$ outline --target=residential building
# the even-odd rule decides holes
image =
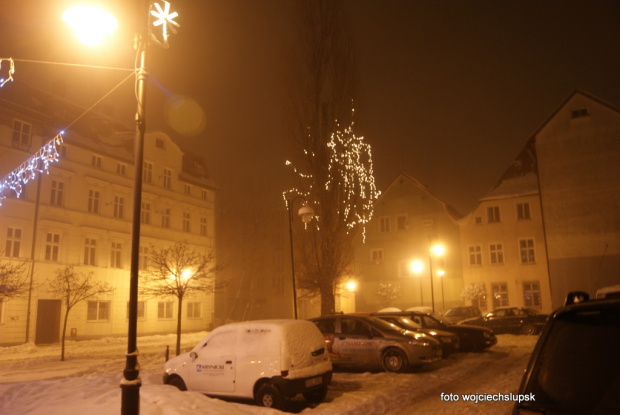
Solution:
[[[70,264],[78,272],[108,283],[114,288],[114,293],[93,297],[79,303],[71,310],[67,324],[67,336],[76,339],[127,335],[134,171],[133,153],[135,133],[103,116],[89,113],[63,135],[64,141],[58,148],[58,161],[25,185],[18,199],[12,191],[7,192],[0,208],[0,239],[5,250],[0,255],[0,261],[24,262],[32,287],[27,296],[1,299],[0,344],[12,344],[33,341],[37,343],[51,343],[59,340],[65,304],[49,291],[49,282],[59,270]],[[194,249],[205,254],[215,249],[214,218],[215,188],[200,157],[182,151],[170,136],[162,132],[148,132],[145,137],[141,215],[140,268],[145,269],[150,251],[185,241]],[[59,132],[58,125],[68,125],[81,110],[60,99],[20,85],[16,82],[3,90],[0,100],[0,178],[18,168]],[[138,305],[138,334],[168,333],[177,330],[177,298],[140,298]],[[205,330],[211,325],[213,312],[213,294],[207,293],[183,301],[183,331]]]
[[[355,301],[356,311],[374,311],[389,306],[405,309],[416,306],[434,307],[438,311],[459,304],[463,287],[459,227],[456,221],[459,217],[458,212],[433,194],[423,185],[406,174],[400,173],[375,202],[373,216],[363,231],[359,232],[354,242],[355,256],[355,278],[358,283]],[[442,252],[436,251],[435,246],[442,246]]]

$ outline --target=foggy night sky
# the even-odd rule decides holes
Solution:
[[[620,108],[620,1],[614,0],[426,0],[345,0],[354,37],[359,74],[354,132],[371,144],[378,188],[383,191],[401,170],[426,185],[436,195],[466,214],[473,209],[478,199],[492,187],[525,144],[529,137],[576,88]],[[292,2],[284,0],[178,0],[171,3],[181,27],[171,38],[169,50],[150,48],[148,67],[153,77],[171,94],[181,94],[197,100],[205,114],[204,128],[195,136],[180,138],[181,145],[203,155],[225,202],[229,198],[284,206],[281,196],[293,175],[283,163],[292,156],[287,142],[285,60],[293,41]],[[0,57],[81,61],[102,59],[116,66],[133,66],[132,30],[117,33],[125,46],[94,56],[72,56],[79,47],[60,43],[63,22],[54,14],[64,1],[23,0],[9,4],[4,0],[0,12]],[[163,121],[162,107],[166,94],[152,86],[147,95],[147,129],[163,128],[179,139]],[[133,85],[128,86],[129,121],[134,114]],[[22,65],[16,62],[15,82],[19,82]]]

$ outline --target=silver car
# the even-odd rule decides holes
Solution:
[[[325,338],[327,349],[334,367],[371,369],[382,369],[392,372],[403,372],[413,367],[437,361],[442,358],[442,351],[440,343],[431,337],[424,334],[405,330],[378,318],[369,316],[353,315],[342,314],[311,319],[323,334]]]

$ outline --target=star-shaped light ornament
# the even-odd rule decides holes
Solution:
[[[170,12],[170,3],[165,0],[163,9],[160,4],[156,2],[152,4],[158,10],[151,10],[151,15],[158,19],[153,22],[154,27],[162,26],[162,30],[163,46],[167,47],[168,45],[169,30],[174,34],[176,34],[176,30],[179,26],[179,24],[173,20],[178,16],[178,12]]]

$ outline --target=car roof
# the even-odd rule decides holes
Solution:
[[[592,299],[567,305],[555,311],[551,317],[556,318],[578,313],[599,311],[603,310],[616,311],[620,310],[620,299]]]

